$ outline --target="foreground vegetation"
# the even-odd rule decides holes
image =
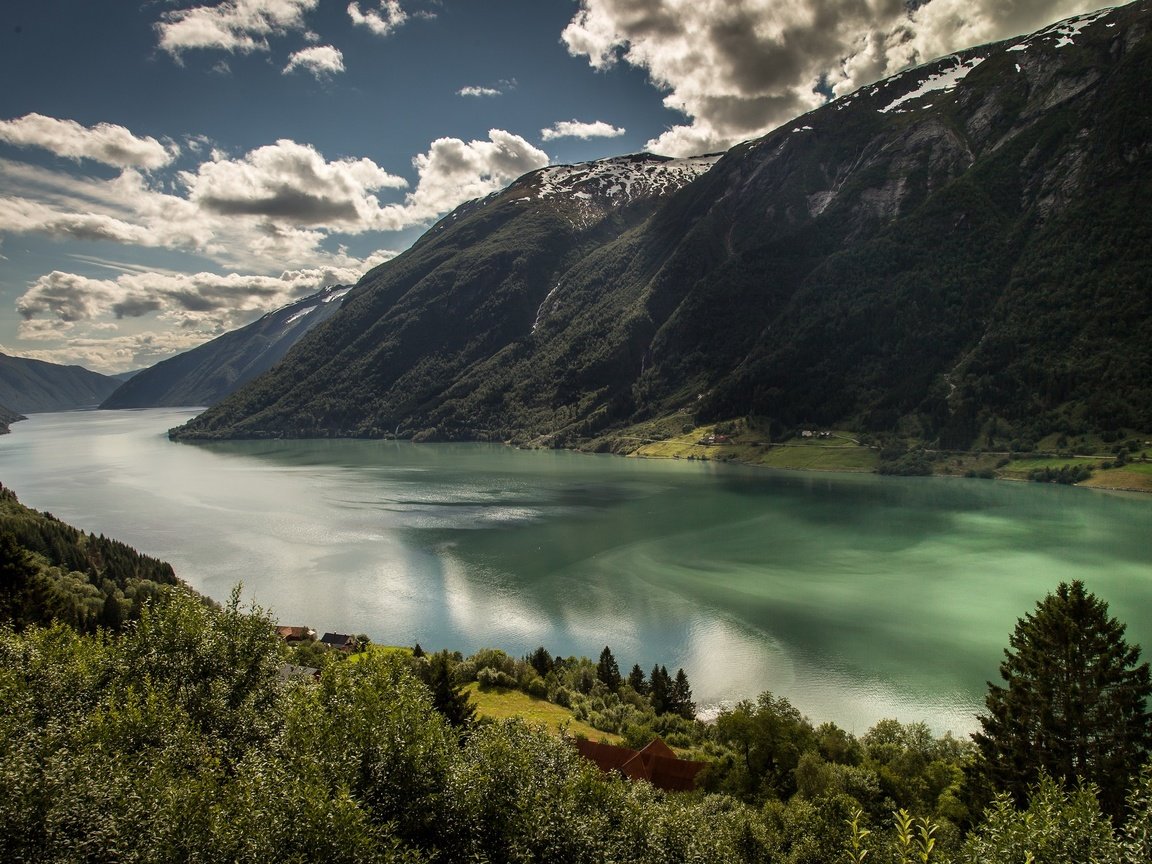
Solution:
[[[1088,862],[1130,864],[1152,860],[1152,767],[1141,768],[1152,746],[1149,668],[1102,602],[1078,583],[1061,586],[1018,623],[974,743],[935,735],[923,724],[884,720],[860,737],[829,723],[813,724],[782,696],[766,693],[725,710],[712,725],[697,721],[688,676],[659,666],[622,673],[608,646],[597,659],[552,657],[543,647],[520,659],[491,648],[468,657],[419,649],[362,650],[354,656],[308,644],[290,650],[263,609],[241,609],[238,589],[222,609],[178,584],[161,587],[116,629],[58,620],[44,569],[59,566],[21,546],[9,532],[0,547],[0,784],[0,860],[28,862],[312,861],[351,862],[843,862],[992,864]],[[659,734],[686,756],[709,762],[695,793],[671,794],[600,771],[548,725],[559,719],[562,733],[606,736],[638,748]],[[476,720],[475,701],[506,705],[516,698],[534,719]],[[316,663],[320,676],[300,675],[284,661]],[[61,533],[85,549],[91,535]],[[562,709],[586,726],[562,725]]]

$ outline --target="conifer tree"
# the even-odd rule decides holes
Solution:
[[[995,787],[1010,792],[1021,803],[1042,772],[1070,783],[1091,782],[1099,786],[1103,810],[1118,818],[1122,816],[1125,791],[1136,767],[1146,759],[1152,744],[1152,716],[1147,707],[1152,688],[1148,663],[1139,664],[1139,648],[1124,641],[1125,626],[1109,616],[1107,604],[1085,590],[1083,582],[1075,581],[1070,585],[1062,583],[1017,624],[999,671],[1007,686],[988,685],[987,714],[979,717],[983,731],[972,735],[983,757],[982,771]]]
[[[650,701],[654,712],[658,715],[665,713],[670,709],[669,701],[671,696],[672,682],[665,666],[655,665],[649,677],[650,683]]]
[[[671,689],[669,700],[669,711],[676,713],[687,719],[694,719],[696,711],[696,707],[692,697],[692,692],[686,674],[683,669],[679,668]]]
[[[611,690],[615,692],[623,681],[616,661],[609,647],[605,646],[601,653],[597,667],[597,678]]]
[[[628,683],[637,694],[644,695],[648,695],[649,691],[649,686],[645,677],[644,673],[639,664],[634,664],[628,678]]]
[[[553,668],[554,662],[550,654],[543,646],[539,646],[525,659],[533,668],[541,678],[546,677]]]
[[[432,695],[434,708],[447,719],[452,726],[460,728],[470,725],[474,719],[475,707],[470,701],[469,694],[454,683],[452,665],[447,651],[443,650],[431,655],[428,666],[428,685]]]

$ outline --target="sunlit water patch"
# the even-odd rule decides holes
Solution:
[[[970,731],[1015,622],[1061,580],[1084,579],[1144,645],[1152,636],[1152,498],[1045,486],[965,480],[776,472],[694,462],[633,460],[482,445],[423,445],[378,441],[269,441],[172,444],[164,431],[191,416],[190,411],[159,410],[35,415],[0,440],[0,479],[31,505],[170,561],[190,584],[223,599],[236,583],[285,623],[306,623],[321,631],[366,632],[376,641],[471,650],[490,645],[521,655],[542,644],[555,654],[596,655],[609,644],[622,667],[684,666],[702,707],[755,697],[765,689],[786,697],[817,721],[829,719],[860,732],[882,717],[928,721],[936,730]]]

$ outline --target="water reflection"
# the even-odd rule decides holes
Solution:
[[[1061,580],[1084,578],[1145,645],[1152,635],[1144,611],[1152,597],[1152,500],[1099,495],[1083,490],[975,481],[772,472],[698,463],[643,461],[477,445],[420,446],[374,441],[273,441],[171,444],[163,432],[191,414],[160,410],[33,416],[0,441],[0,478],[27,503],[171,561],[184,578],[213,597],[225,597],[236,581],[283,620],[346,632],[366,632],[378,641],[470,650],[496,645],[519,655],[542,644],[554,653],[595,655],[607,643],[623,665],[685,667],[700,703],[751,697],[766,689],[787,697],[810,715],[859,730],[886,716],[928,721],[939,730],[968,731],[1016,619]]]

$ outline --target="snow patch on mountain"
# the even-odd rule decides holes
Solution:
[[[270,319],[290,313],[288,317],[279,322],[280,326],[287,328],[315,312],[324,305],[341,299],[350,291],[352,286],[329,286],[314,294],[263,315],[263,319]]]
[[[885,107],[878,109],[879,113],[887,113],[905,103],[935,91],[950,92],[978,65],[983,62],[984,58],[976,57],[964,62],[959,62],[959,58],[949,58],[956,60],[956,65],[930,76],[920,82],[916,89],[895,99]],[[901,113],[903,109],[899,109],[896,113]]]
[[[1070,18],[1055,24],[1006,49],[1010,51],[1021,51],[1026,50],[1034,44],[1040,42],[1051,42],[1057,48],[1075,44],[1075,37],[1079,36],[1085,28],[1115,11],[1115,6]]]
[[[561,208],[574,227],[585,228],[599,221],[612,209],[640,201],[667,195],[683,187],[708,171],[720,158],[722,153],[678,159],[666,159],[648,154],[639,154],[570,165],[552,165],[529,175],[513,187],[523,185],[524,194],[516,197],[522,203],[547,202]]]

